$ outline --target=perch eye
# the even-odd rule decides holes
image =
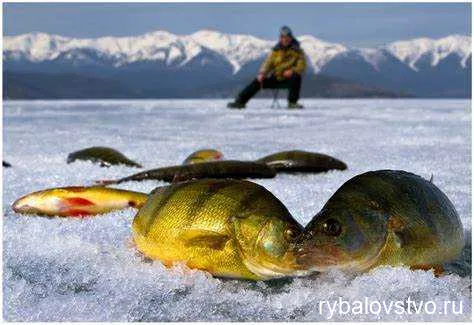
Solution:
[[[296,237],[296,233],[293,229],[289,228],[287,228],[284,232],[285,239],[290,240],[295,238]]]
[[[334,219],[328,219],[322,224],[323,231],[326,235],[333,236],[338,236],[341,234],[342,230],[341,224],[336,220]]]

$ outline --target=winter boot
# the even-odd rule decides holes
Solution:
[[[233,109],[245,109],[246,105],[245,104],[238,101],[233,101],[235,102],[231,102],[227,104],[227,107]]]
[[[292,102],[288,103],[288,109],[300,109],[304,108],[304,106],[295,102],[296,103],[290,103]]]

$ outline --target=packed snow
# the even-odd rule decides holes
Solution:
[[[10,206],[15,199],[30,192],[50,187],[91,184],[96,180],[123,176],[138,172],[137,168],[119,167],[102,168],[87,162],[66,163],[66,157],[72,151],[96,145],[113,147],[148,168],[179,164],[193,151],[203,148],[216,148],[232,159],[252,160],[280,150],[300,149],[329,154],[346,162],[350,169],[319,174],[277,175],[275,179],[255,180],[280,198],[298,221],[305,225],[344,182],[362,172],[380,169],[403,169],[430,179],[454,202],[469,239],[471,230],[471,100],[311,100],[302,100],[307,108],[302,110],[271,109],[269,100],[253,100],[247,110],[227,110],[223,100],[100,101],[6,101],[3,108],[3,159],[12,164],[12,168],[3,168],[3,316],[8,321],[172,321],[365,320],[471,320],[471,261],[470,240],[459,260],[446,265],[447,273],[436,278],[431,271],[413,271],[407,268],[382,267],[363,274],[350,274],[337,271],[302,278],[255,282],[214,278],[205,272],[188,269],[180,264],[168,270],[158,261],[144,261],[130,245],[131,223],[136,212],[132,209],[84,219],[44,218],[14,214]],[[374,302],[387,304],[408,300],[426,304],[419,314],[412,309],[399,312],[380,310]],[[332,314],[325,303],[332,305],[340,299],[354,306],[365,301],[375,304],[365,313],[347,312],[342,308]],[[149,191],[165,182],[147,181],[120,184],[121,188]],[[442,309],[446,300],[455,305],[454,311]]]

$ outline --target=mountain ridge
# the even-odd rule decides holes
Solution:
[[[206,29],[187,35],[178,35],[162,30],[155,31],[136,36],[126,37],[72,38],[59,35],[36,32],[14,36],[4,36],[4,51],[15,52],[25,54],[28,59],[34,62],[54,59],[62,52],[73,49],[86,48],[91,48],[127,63],[143,60],[168,60],[172,62],[182,54],[189,60],[205,47],[225,56],[237,70],[243,65],[267,54],[276,42],[245,34],[227,34],[212,30]],[[322,65],[319,61],[327,62],[331,58],[339,54],[356,50],[369,53],[386,50],[403,62],[407,63],[412,69],[416,70],[416,63],[421,56],[427,54],[433,54],[433,65],[437,65],[442,59],[452,52],[460,56],[460,63],[463,68],[471,52],[471,37],[457,34],[453,34],[439,39],[419,38],[393,42],[374,48],[350,48],[338,43],[331,43],[317,38],[311,35],[303,35],[298,38],[311,61],[314,70]],[[163,50],[168,48],[170,55],[165,57]],[[183,60],[181,64],[185,64],[187,60]]]
[[[163,83],[163,87],[174,86],[188,89],[215,84],[221,81],[225,83],[234,81],[247,82],[270,51],[276,42],[245,34],[228,34],[206,29],[187,35],[178,35],[162,30],[154,31],[136,36],[88,38],[74,38],[38,32],[29,33],[16,36],[5,36],[3,53],[4,71],[11,73],[21,72],[38,73],[63,73],[86,74],[93,77],[115,77],[123,85],[136,80],[147,87],[146,80],[140,80],[140,73],[152,83],[162,82],[151,75],[156,73],[168,79],[168,83]],[[297,37],[308,58],[308,75],[320,74],[349,81],[362,86],[412,94],[421,97],[438,97],[451,96],[470,97],[471,53],[471,36],[452,34],[438,39],[418,38],[393,42],[374,48],[353,48],[319,39],[311,35],[304,35]]]

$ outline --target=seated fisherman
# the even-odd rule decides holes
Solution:
[[[257,77],[241,92],[238,95],[234,102],[228,103],[228,108],[236,108],[243,109],[248,101],[262,88],[269,88],[273,89],[280,88],[285,88],[289,89],[288,96],[288,108],[303,108],[303,106],[297,103],[300,93],[302,75],[306,67],[306,61],[305,54],[299,43],[294,37],[290,28],[284,25],[280,30],[279,42],[273,49],[262,65]]]

